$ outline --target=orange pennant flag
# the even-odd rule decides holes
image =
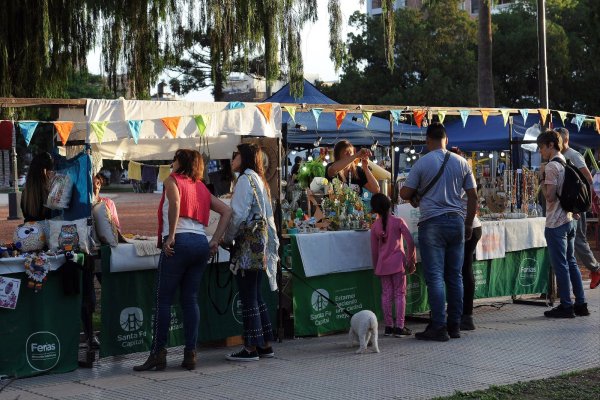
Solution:
[[[267,122],[270,122],[271,118],[272,103],[265,103],[263,104],[259,104],[256,106],[261,112],[265,118]]]
[[[426,111],[424,110],[414,110],[413,113],[414,118],[416,125],[420,128],[421,128],[422,122],[423,119],[426,114]]]
[[[538,110],[540,117],[542,125],[545,125],[547,116],[548,114],[548,110],[546,109],[538,109]]]
[[[335,110],[336,125],[338,130],[339,130],[341,125],[347,114],[347,110]]]
[[[177,136],[177,131],[179,123],[181,117],[164,117],[166,118],[161,118],[161,120],[167,129],[172,135],[175,139]]]
[[[596,127],[597,132],[600,134],[600,117],[595,117]]]
[[[486,109],[481,109],[480,111],[482,115],[482,118],[485,126],[487,123],[487,121],[490,111]]]
[[[57,131],[63,145],[64,146],[66,145],[74,124],[73,122],[55,122],[53,123]]]

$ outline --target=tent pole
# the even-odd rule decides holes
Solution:
[[[389,113],[390,131],[390,146],[388,151],[391,161],[391,188],[392,186],[391,196],[392,202],[396,202],[397,197],[395,191],[396,191],[395,176],[395,166],[393,144],[394,144],[393,117],[391,112]]]
[[[279,249],[279,259],[277,263],[277,274],[278,296],[278,307],[277,312],[278,318],[277,327],[277,338],[279,343],[282,342],[284,335],[283,313],[282,304],[283,300],[282,275],[282,270],[281,261],[283,254],[281,243],[283,243],[282,232],[282,211],[281,207],[282,179],[281,169],[282,161],[281,152],[282,154],[282,139],[283,139],[285,147],[287,148],[287,125],[282,123],[282,137],[277,139],[277,190],[275,212],[275,221],[278,239],[280,244]],[[286,160],[284,169],[287,176],[287,151],[286,153]]]

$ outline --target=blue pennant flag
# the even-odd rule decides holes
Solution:
[[[19,127],[27,145],[28,147],[29,145],[32,137],[38,125],[38,122],[34,121],[20,121],[22,122],[18,122]]]
[[[469,115],[470,114],[470,110],[460,110],[460,113],[463,124],[463,127],[466,127],[466,123]]]
[[[577,125],[578,129],[579,132],[584,121],[586,116],[581,114],[576,114],[575,117],[575,124]]]
[[[529,110],[527,109],[520,109],[519,111],[523,119],[523,123],[525,124],[528,116]]]
[[[228,103],[227,108],[228,109],[230,110],[237,109],[245,108],[245,104],[243,102],[237,101],[233,101]]]
[[[312,108],[312,110],[311,110],[316,122],[316,127],[318,130],[318,120],[323,110],[322,108]]]
[[[141,128],[143,121],[144,120],[128,120],[128,123],[131,134],[135,144],[138,144],[139,137]]]
[[[399,110],[390,110],[390,112],[395,123],[398,124],[400,119],[401,113],[401,111]]]

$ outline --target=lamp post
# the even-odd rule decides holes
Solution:
[[[549,109],[548,80],[547,59],[546,48],[546,27],[545,4],[545,0],[537,0],[537,7],[538,37],[538,45],[539,63],[538,68],[539,90],[540,106],[544,109]],[[549,117],[545,122],[549,125]]]
[[[7,219],[10,220],[22,219],[23,217],[20,207],[21,193],[18,186],[18,178],[16,142],[16,130],[14,121],[12,121],[12,147],[13,177],[13,190],[8,193],[9,207],[9,215]]]

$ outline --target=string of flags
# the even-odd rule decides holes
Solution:
[[[24,121],[14,121],[15,127],[20,131],[28,147],[37,128],[41,124],[52,124],[55,131],[63,146],[66,145],[72,132],[74,125],[81,122],[67,121]],[[138,143],[141,130],[145,120],[129,120],[125,121],[95,121],[89,122],[90,130],[101,144],[104,139],[106,129],[109,123],[119,122],[126,122],[128,126],[130,135],[136,145]],[[212,114],[200,114],[191,116],[201,137],[205,135],[206,130],[212,120]],[[160,119],[165,129],[173,138],[177,138],[177,132],[182,116],[177,116],[173,117],[165,117]],[[272,122],[272,103],[263,103],[255,105],[268,124]],[[0,138],[12,138],[13,121],[0,121]],[[224,110],[220,112],[245,108],[246,106],[243,102],[235,101],[227,104]],[[7,149],[10,149],[12,143],[9,143]]]

